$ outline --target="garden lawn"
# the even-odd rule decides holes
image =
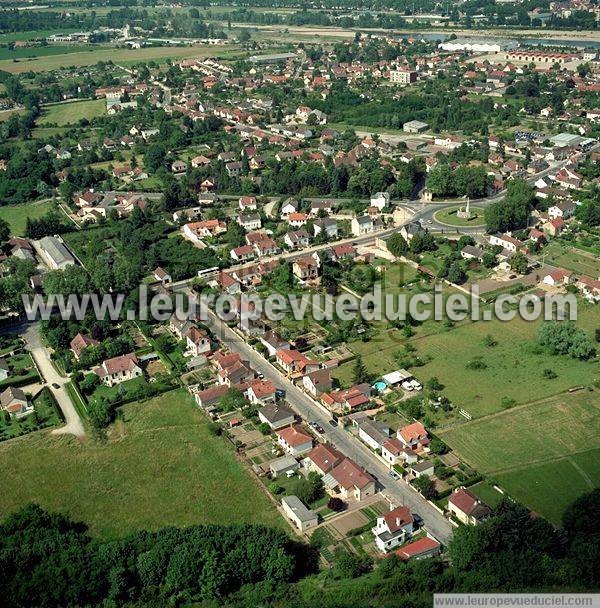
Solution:
[[[123,408],[124,421],[118,421],[111,430],[106,444],[92,441],[82,444],[68,436],[57,437],[39,433],[0,445],[0,476],[4,481],[0,496],[0,518],[32,500],[47,509],[58,510],[89,524],[93,534],[108,538],[115,538],[140,529],[153,530],[167,525],[182,526],[205,523],[221,524],[240,523],[284,525],[277,512],[250,475],[237,460],[231,447],[223,438],[212,436],[206,419],[185,390],[179,389],[145,402],[131,404]]]
[[[26,221],[28,217],[35,219],[40,217],[52,210],[54,206],[52,201],[39,201],[37,202],[32,202],[16,205],[6,205],[0,206],[0,218],[8,222],[10,226],[12,234],[16,236],[24,236],[25,233]]]

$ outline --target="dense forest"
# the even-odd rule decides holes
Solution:
[[[402,563],[394,554],[374,565],[369,557],[343,552],[336,555],[333,568],[316,574],[317,539],[311,547],[290,539],[283,531],[253,525],[195,526],[186,529],[164,528],[156,532],[138,532],[120,540],[104,541],[90,537],[85,525],[29,504],[0,524],[0,595],[6,608],[29,606],[173,606],[199,602],[204,606],[331,608],[404,606],[408,608],[431,606],[432,592],[592,591],[600,584],[600,489],[576,500],[564,513],[562,530],[557,531],[548,523],[517,504],[505,500],[494,510],[491,518],[478,527],[458,527],[444,558]]]

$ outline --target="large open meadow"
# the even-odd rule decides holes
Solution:
[[[200,58],[220,56],[225,57],[236,55],[236,47],[232,45],[222,45],[224,46],[150,47],[135,49],[100,47],[90,50],[26,58],[17,61],[11,60],[0,60],[0,70],[16,73],[30,72],[38,72],[66,68],[93,65],[102,61],[112,61],[116,63],[125,65],[143,61],[156,61],[160,62],[170,59],[178,59],[196,57]]]
[[[565,356],[552,356],[537,345],[536,336],[540,323],[516,319],[507,323],[497,320],[487,322],[467,323],[442,334],[435,334],[411,340],[419,355],[432,357],[430,361],[422,367],[412,370],[420,380],[425,381],[435,375],[445,387],[444,392],[455,405],[468,411],[474,418],[500,411],[505,398],[520,404],[557,394],[577,385],[588,385],[600,377],[600,361],[582,361]],[[544,369],[551,369],[557,377],[549,378],[544,376]],[[583,318],[578,324],[585,328],[592,320]],[[585,311],[583,316],[594,315],[593,311]],[[481,361],[484,366],[469,363]]]
[[[93,100],[88,100],[54,104],[46,106],[42,109],[42,115],[37,121],[39,125],[54,124],[61,126],[76,123],[82,119],[91,119],[105,113],[106,109],[106,103],[104,99],[95,99]]]
[[[185,390],[177,389],[146,402],[130,404],[123,409],[124,421],[118,421],[111,430],[106,444],[93,441],[81,444],[71,437],[57,437],[41,433],[0,444],[0,477],[3,481],[0,496],[0,518],[31,500],[47,508],[64,512],[89,524],[93,533],[105,537],[116,537],[138,529],[155,529],[168,525],[183,526],[201,523],[255,523],[282,525],[279,515],[257,484],[236,458],[233,450],[223,438],[212,436],[206,419]]]
[[[555,523],[559,523],[564,508],[578,496],[599,484],[600,462],[600,390],[596,389],[563,394],[509,410],[438,432],[441,438],[465,461],[500,484],[508,493]]]

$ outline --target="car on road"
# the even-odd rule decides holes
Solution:
[[[311,428],[316,428],[318,425],[319,424],[315,421],[309,421],[308,424]]]
[[[321,434],[325,434],[325,430],[322,426],[318,425],[317,425],[314,427],[317,432]]]
[[[423,526],[423,520],[421,516],[419,514],[413,513],[413,520],[415,528],[419,528]]]
[[[328,421],[331,426],[336,427],[338,426],[338,422],[334,419],[331,419]]]
[[[286,394],[286,391],[283,389],[276,389],[275,394],[276,398],[281,398],[281,399],[285,398]]]
[[[262,372],[259,372],[257,375],[259,379],[263,380],[265,376],[264,375]]]
[[[55,389],[59,389],[60,387],[61,386],[57,383],[52,383],[52,387]]]
[[[392,479],[396,480],[400,478],[400,476],[396,471],[392,470],[390,470],[389,473],[390,477],[392,477]]]

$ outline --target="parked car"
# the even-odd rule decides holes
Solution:
[[[414,388],[411,382],[412,381],[405,380],[407,381],[402,382],[401,387],[408,391],[412,391]]]
[[[334,419],[331,419],[328,421],[331,426],[336,427],[338,426],[338,422]]]

